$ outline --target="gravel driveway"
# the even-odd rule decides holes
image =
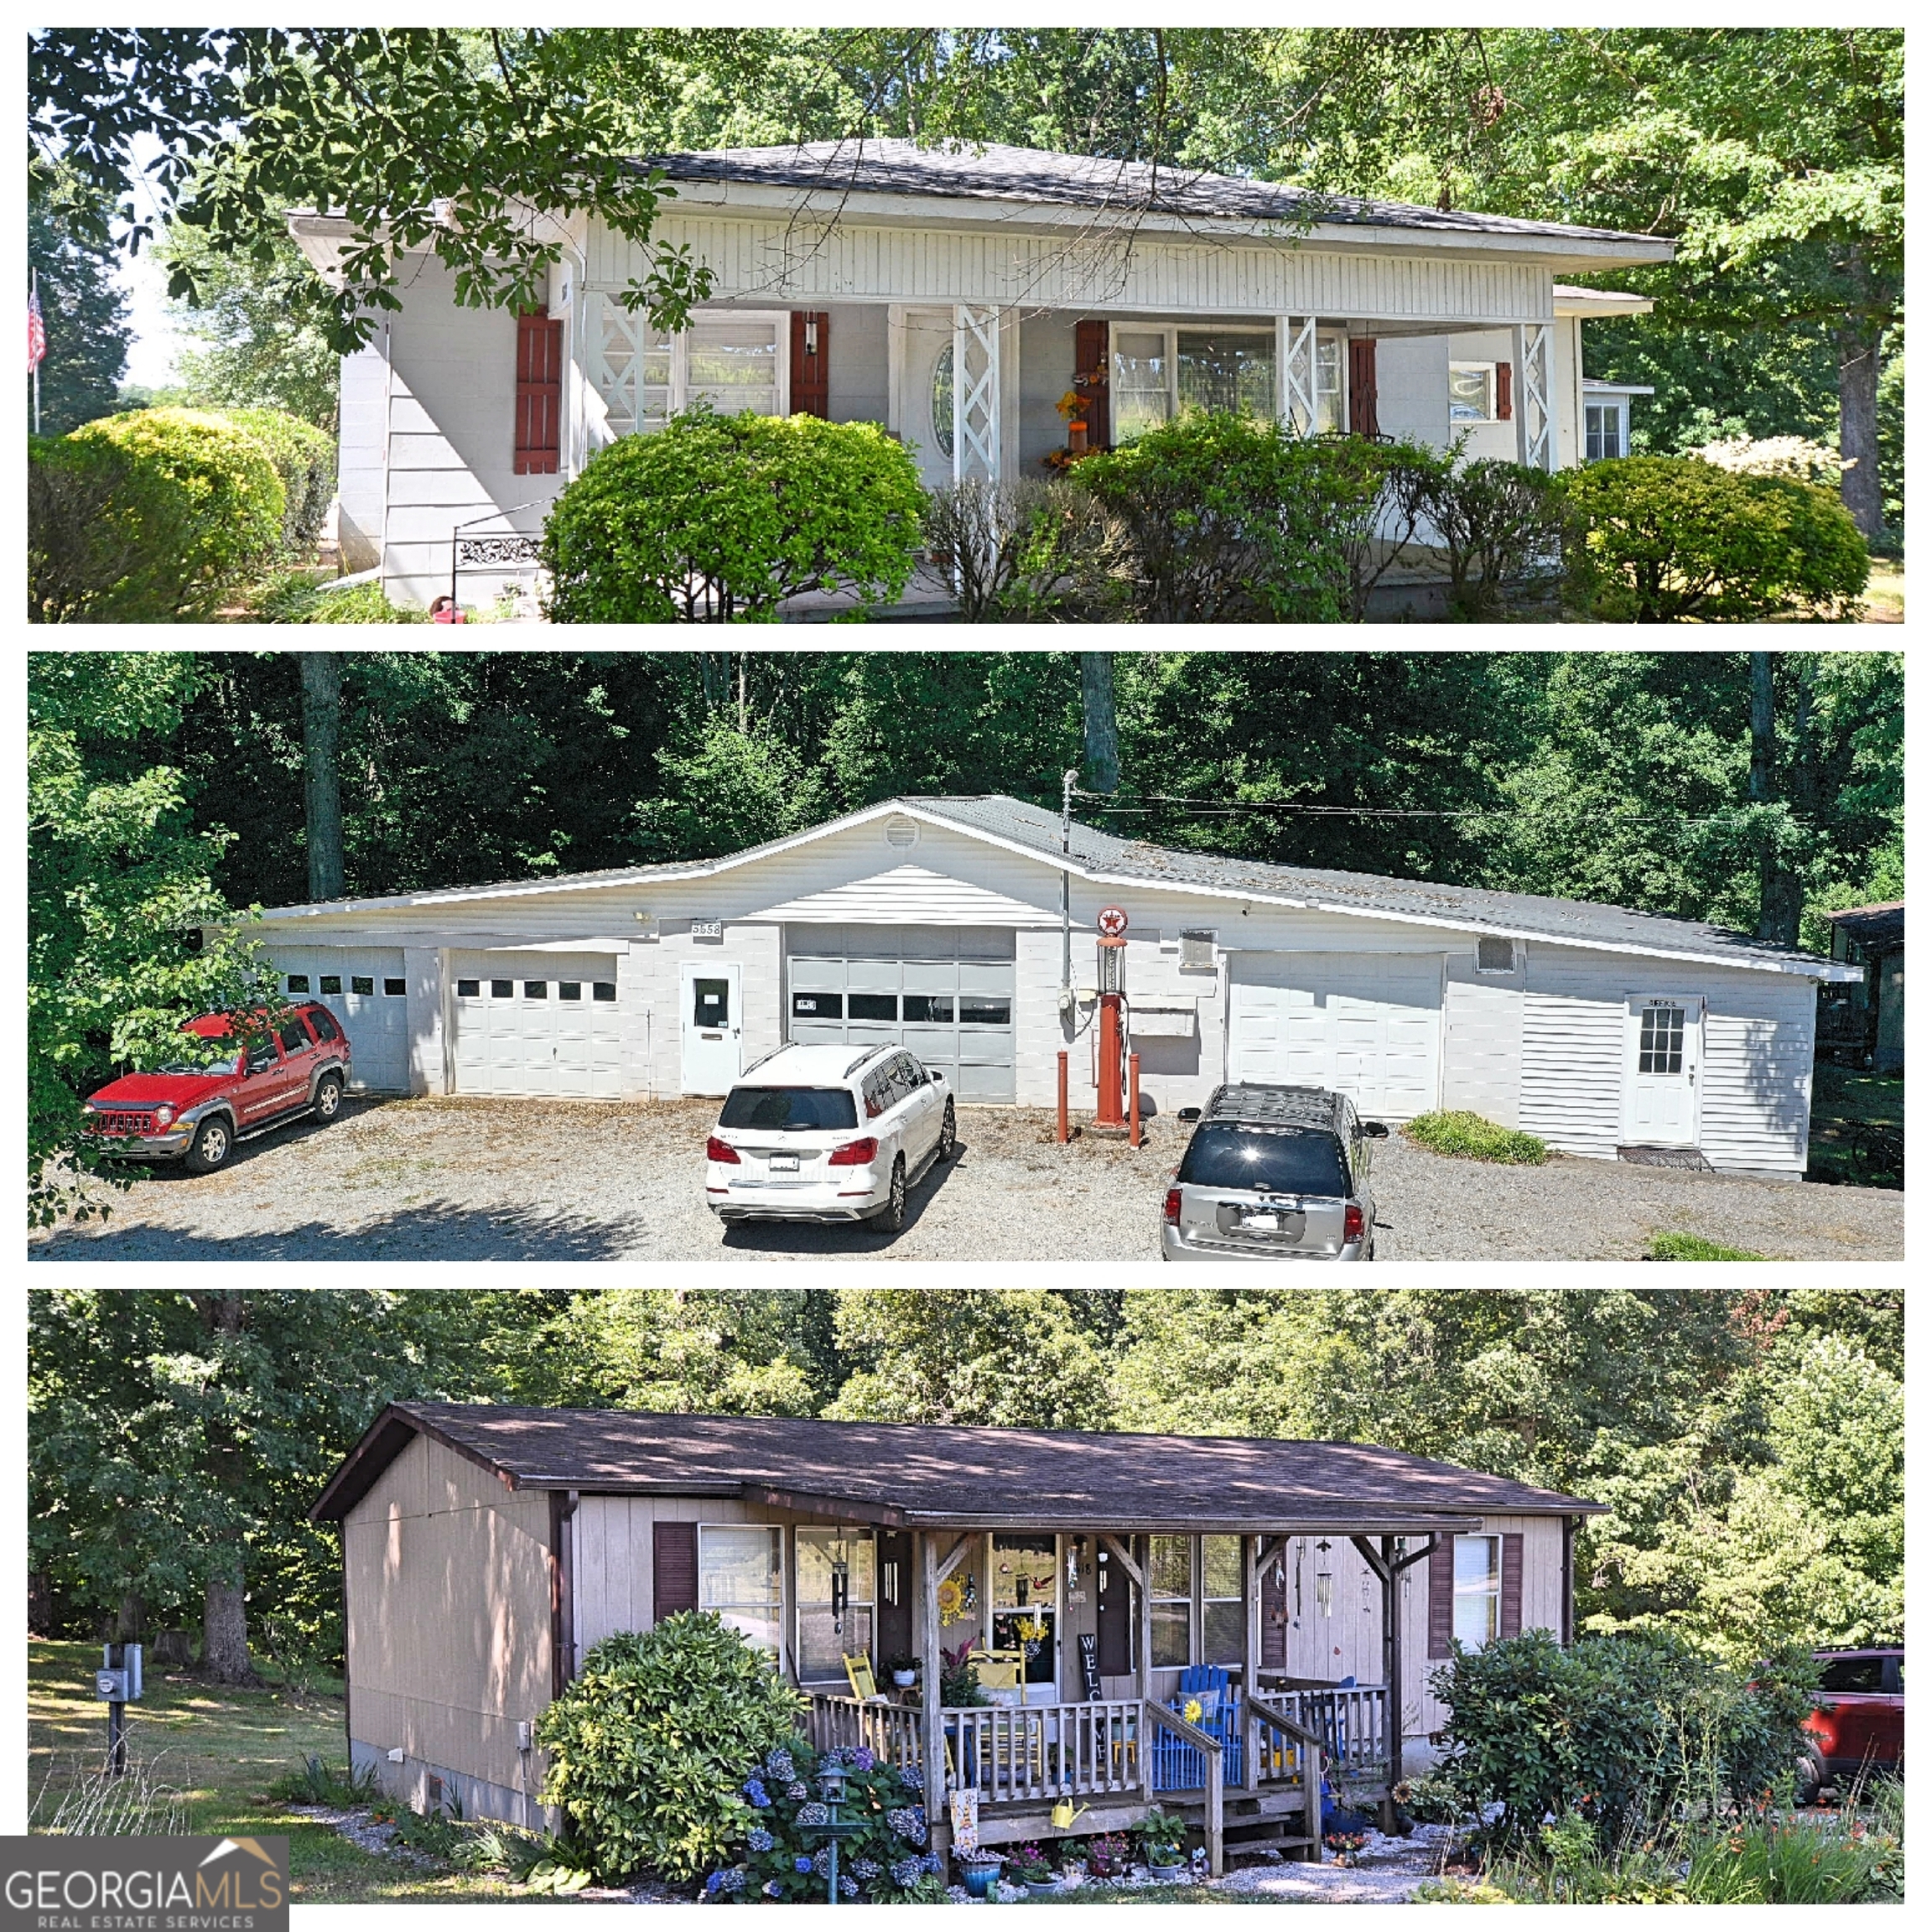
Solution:
[[[959,1156],[914,1189],[906,1229],[895,1239],[860,1227],[741,1225],[724,1233],[702,1202],[700,1150],[717,1103],[702,1100],[616,1104],[437,1098],[350,1104],[330,1128],[305,1124],[242,1145],[231,1168],[203,1178],[170,1167],[142,1174],[106,1222],[33,1237],[29,1256],[38,1259],[759,1260],[812,1257],[995,1262],[1156,1259],[1156,1203],[1187,1130],[1162,1119],[1140,1150],[1088,1137],[1057,1148],[1049,1113],[1018,1108],[962,1109]],[[1903,1196],[1898,1192],[1773,1183],[1566,1158],[1540,1168],[1498,1167],[1434,1156],[1394,1137],[1378,1150],[1378,1259],[1543,1260],[1639,1258],[1655,1232],[1685,1231],[1780,1259],[1893,1260],[1903,1258]]]

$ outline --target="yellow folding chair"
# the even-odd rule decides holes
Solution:
[[[885,1701],[878,1690],[869,1656],[865,1652],[854,1656],[842,1654],[842,1660],[854,1697],[861,1701]]]

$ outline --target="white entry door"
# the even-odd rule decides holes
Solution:
[[[687,1094],[723,1095],[728,1092],[741,1070],[742,1024],[740,964],[721,961],[686,962],[681,967],[681,1091]]]
[[[1702,1000],[1696,995],[1649,995],[1630,997],[1627,1007],[1623,1141],[1628,1145],[1695,1146],[1699,1140],[1697,1086],[1701,1058]]]
[[[906,308],[900,314],[898,433],[919,464],[922,480],[929,490],[949,487],[953,481],[953,318],[952,309]]]
[[[1317,1087],[1347,1093],[1368,1118],[1404,1121],[1438,1105],[1442,971],[1441,955],[1237,953],[1231,960],[1227,1070],[1228,1081]]]

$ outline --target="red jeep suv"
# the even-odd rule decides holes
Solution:
[[[1800,1803],[1811,1803],[1826,1784],[1836,1784],[1841,1789],[1877,1772],[1902,1771],[1903,1752],[1903,1647],[1876,1646],[1867,1648],[1819,1650],[1820,1682],[1805,1727],[1806,1744],[1796,1773]]]
[[[349,1073],[351,1046],[335,1015],[320,1004],[302,1003],[267,1017],[257,1015],[259,1033],[222,1014],[188,1021],[182,1031],[210,1041],[252,1034],[252,1041],[227,1057],[199,1067],[182,1061],[115,1080],[84,1103],[87,1136],[104,1155],[152,1162],[179,1160],[190,1172],[205,1175],[226,1165],[237,1140],[310,1113],[326,1124],[338,1113]]]

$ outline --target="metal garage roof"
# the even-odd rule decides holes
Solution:
[[[736,1498],[893,1525],[1256,1529],[1291,1524],[1398,1532],[1443,1527],[1487,1514],[1576,1514],[1602,1511],[1603,1504],[1372,1444],[1027,1430],[448,1404],[392,1404],[343,1462],[310,1513],[314,1520],[341,1520],[418,1432],[495,1473],[509,1488]]]
[[[1072,828],[1071,870],[1102,886],[1138,885],[1448,927],[1831,980],[1861,978],[1858,970],[1820,957],[1781,948],[1717,927],[1595,903],[1333,870],[1281,865],[1130,841],[1077,821]],[[1063,865],[1058,814],[1005,795],[896,797],[776,841],[717,858],[269,909],[262,916],[272,922],[372,910],[414,910],[715,876],[864,823],[901,813],[994,841],[1058,869]]]

